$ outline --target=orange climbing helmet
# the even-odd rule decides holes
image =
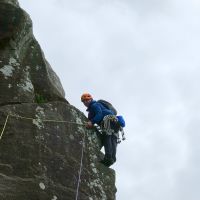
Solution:
[[[90,100],[93,99],[91,95],[88,93],[84,93],[83,95],[82,93],[81,100],[82,102],[86,100]]]

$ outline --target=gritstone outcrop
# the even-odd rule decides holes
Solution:
[[[64,91],[59,79],[46,60],[42,51],[38,43],[35,39],[32,33],[32,23],[27,13],[20,8],[17,0],[0,0],[0,132],[1,136],[0,143],[0,200],[71,200],[76,198],[82,200],[114,200],[116,191],[115,184],[115,174],[113,170],[105,167],[97,161],[103,156],[100,150],[100,143],[97,132],[93,130],[87,130],[82,124],[86,119],[83,113],[68,103],[65,97]],[[78,188],[79,174],[81,168],[80,180]]]

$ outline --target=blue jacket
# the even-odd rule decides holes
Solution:
[[[104,116],[112,114],[111,115],[115,114],[112,111],[106,108],[101,104],[94,100],[92,100],[89,105],[87,110],[88,112],[88,118],[92,123],[93,124],[97,123],[96,124],[100,125],[101,121],[103,120]]]

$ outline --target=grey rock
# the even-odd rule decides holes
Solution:
[[[41,49],[38,43],[34,37],[32,31],[32,23],[30,18],[28,14],[23,10],[19,7],[17,1],[0,1],[0,72],[0,91],[5,91],[0,93],[0,105],[7,103],[21,103],[30,102],[32,103],[37,101],[38,97],[46,101],[55,101],[57,100],[66,102],[65,95],[63,88],[58,77],[52,69],[48,62],[47,62]]]
[[[0,141],[0,150],[1,154],[0,165],[0,200],[29,200],[43,200],[56,198],[63,200],[70,200],[75,198],[77,192],[78,174],[81,163],[82,148],[84,147],[82,164],[82,169],[80,187],[78,191],[79,199],[101,199],[110,200],[115,199],[115,174],[113,170],[106,167],[98,162],[103,156],[100,150],[101,146],[95,131],[88,130],[83,126],[77,124],[84,124],[86,118],[81,112],[69,104],[60,102],[51,102],[42,104],[26,103],[15,105],[0,106],[0,123],[1,131],[5,123],[6,116],[10,113],[5,130]],[[47,119],[56,121],[45,121]],[[20,118],[19,116],[28,118]]]
[[[116,191],[115,182],[115,171],[99,163],[103,156],[100,150],[102,146],[100,141],[98,132],[95,130],[89,130],[85,128],[85,121],[87,120],[83,113],[67,102],[62,86],[59,79],[46,60],[42,51],[39,45],[32,34],[32,24],[29,16],[19,6],[18,2],[13,0],[0,0],[0,98],[0,200],[74,200],[78,193],[78,200],[114,200]],[[78,189],[79,171],[82,163],[79,186]]]

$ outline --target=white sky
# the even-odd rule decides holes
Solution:
[[[118,146],[117,163],[112,167],[116,170],[117,200],[200,200],[200,158],[199,154],[200,150],[200,127],[199,123],[200,115],[200,99],[199,88],[200,82],[199,78],[200,74],[200,1],[196,0],[142,0],[138,1],[132,0],[42,0],[19,0],[21,7],[27,11],[33,21],[34,34],[52,67],[60,78],[66,93],[66,99],[72,104],[84,112],[85,108],[80,101],[80,95],[84,92],[90,92],[97,99],[101,98],[111,101],[125,118],[127,125],[125,129],[127,140]]]

